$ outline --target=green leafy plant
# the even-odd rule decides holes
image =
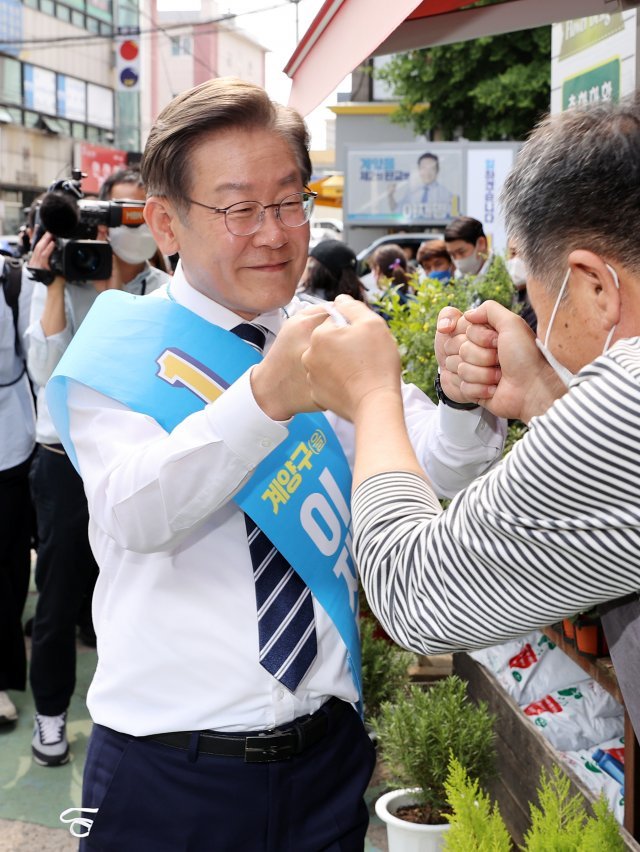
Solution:
[[[578,795],[570,797],[570,780],[558,767],[554,767],[550,777],[546,772],[542,773],[539,792],[539,807],[531,805],[531,827],[525,836],[524,851],[532,852],[599,852],[605,850],[612,852],[624,851],[625,846],[618,829],[618,824],[602,797],[594,806],[594,817],[587,815],[583,803]]]
[[[490,298],[508,307],[512,306],[514,290],[512,281],[501,257],[496,256],[484,276],[469,275],[447,282],[431,278],[420,280],[417,275],[412,276],[411,285],[415,294],[413,298],[403,303],[400,297],[392,288],[387,290],[378,302],[379,308],[387,318],[388,325],[399,347],[405,381],[415,384],[435,401],[434,381],[438,366],[434,351],[434,343],[438,314],[445,306],[453,306],[463,311]]]
[[[550,775],[543,769],[538,795],[538,805],[530,805],[531,825],[520,852],[622,852],[625,848],[616,820],[602,795],[593,805],[594,816],[589,816],[579,795],[570,796],[570,780],[557,766]],[[452,827],[445,839],[444,852],[507,852],[511,849],[508,833],[498,809],[480,789],[477,781],[472,779],[453,755],[449,763],[446,791],[452,814],[448,818]]]
[[[554,767],[551,776],[543,771],[538,795],[539,805],[530,805],[531,827],[525,836],[525,847],[528,852],[548,852],[555,849],[568,851],[575,849],[582,836],[583,824],[585,820],[585,813],[583,805],[578,796],[569,797],[570,780],[558,767]]]
[[[390,700],[395,694],[409,683],[408,667],[415,661],[415,655],[401,648],[390,640],[376,636],[377,623],[372,615],[362,618],[360,624],[362,659],[362,676],[365,719],[369,722],[376,718],[383,703]]]
[[[626,847],[619,831],[618,824],[605,799],[601,796],[593,805],[595,818],[588,819],[584,827],[579,852],[600,852],[605,849],[609,852],[622,852]]]
[[[379,714],[373,725],[382,748],[382,757],[391,775],[395,786],[420,788],[415,801],[421,810],[419,821],[434,824],[442,823],[449,808],[445,788],[449,758],[451,753],[469,773],[484,783],[495,773],[494,719],[483,702],[476,705],[468,698],[466,683],[454,675],[442,679],[424,689],[416,685],[396,694],[393,700],[382,704]]]
[[[451,756],[448,769],[448,776],[445,786],[448,801],[454,814],[447,816],[451,824],[450,831],[444,835],[443,852],[512,852],[512,842],[496,803],[492,806],[489,796],[482,791],[477,779],[472,780],[466,770],[455,757]]]

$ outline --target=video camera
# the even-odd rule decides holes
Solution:
[[[32,249],[47,230],[56,238],[56,246],[49,259],[50,271],[55,275],[61,275],[68,281],[100,280],[110,278],[112,271],[112,251],[108,242],[96,239],[98,226],[117,227],[122,225],[136,227],[144,223],[143,213],[144,201],[107,201],[85,198],[81,188],[82,177],[87,177],[78,169],[72,169],[72,176],[53,183],[42,199],[36,212],[35,227]],[[38,275],[30,266],[34,278],[46,284],[53,280],[45,281],[49,276]]]

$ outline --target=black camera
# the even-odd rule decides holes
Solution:
[[[100,280],[110,278],[112,271],[112,251],[108,242],[96,239],[98,226],[117,227],[123,225],[134,227],[143,224],[144,201],[107,201],[85,198],[80,184],[84,176],[79,169],[72,169],[72,177],[53,183],[42,199],[36,212],[36,226],[32,243],[32,249],[47,230],[56,238],[56,246],[49,259],[49,265],[53,275],[61,275],[68,281]],[[47,276],[32,270],[33,277],[45,283]]]

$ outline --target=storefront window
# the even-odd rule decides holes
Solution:
[[[8,103],[21,104],[22,100],[21,65],[18,60],[6,57],[0,58],[0,97],[3,103]]]

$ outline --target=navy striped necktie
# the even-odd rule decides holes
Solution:
[[[248,543],[254,571],[259,639],[259,660],[262,666],[293,693],[308,671],[317,655],[317,640],[315,628],[313,601],[310,589],[265,534],[249,516],[245,514]],[[230,330],[261,352],[266,340],[266,330],[250,323],[243,323]]]

